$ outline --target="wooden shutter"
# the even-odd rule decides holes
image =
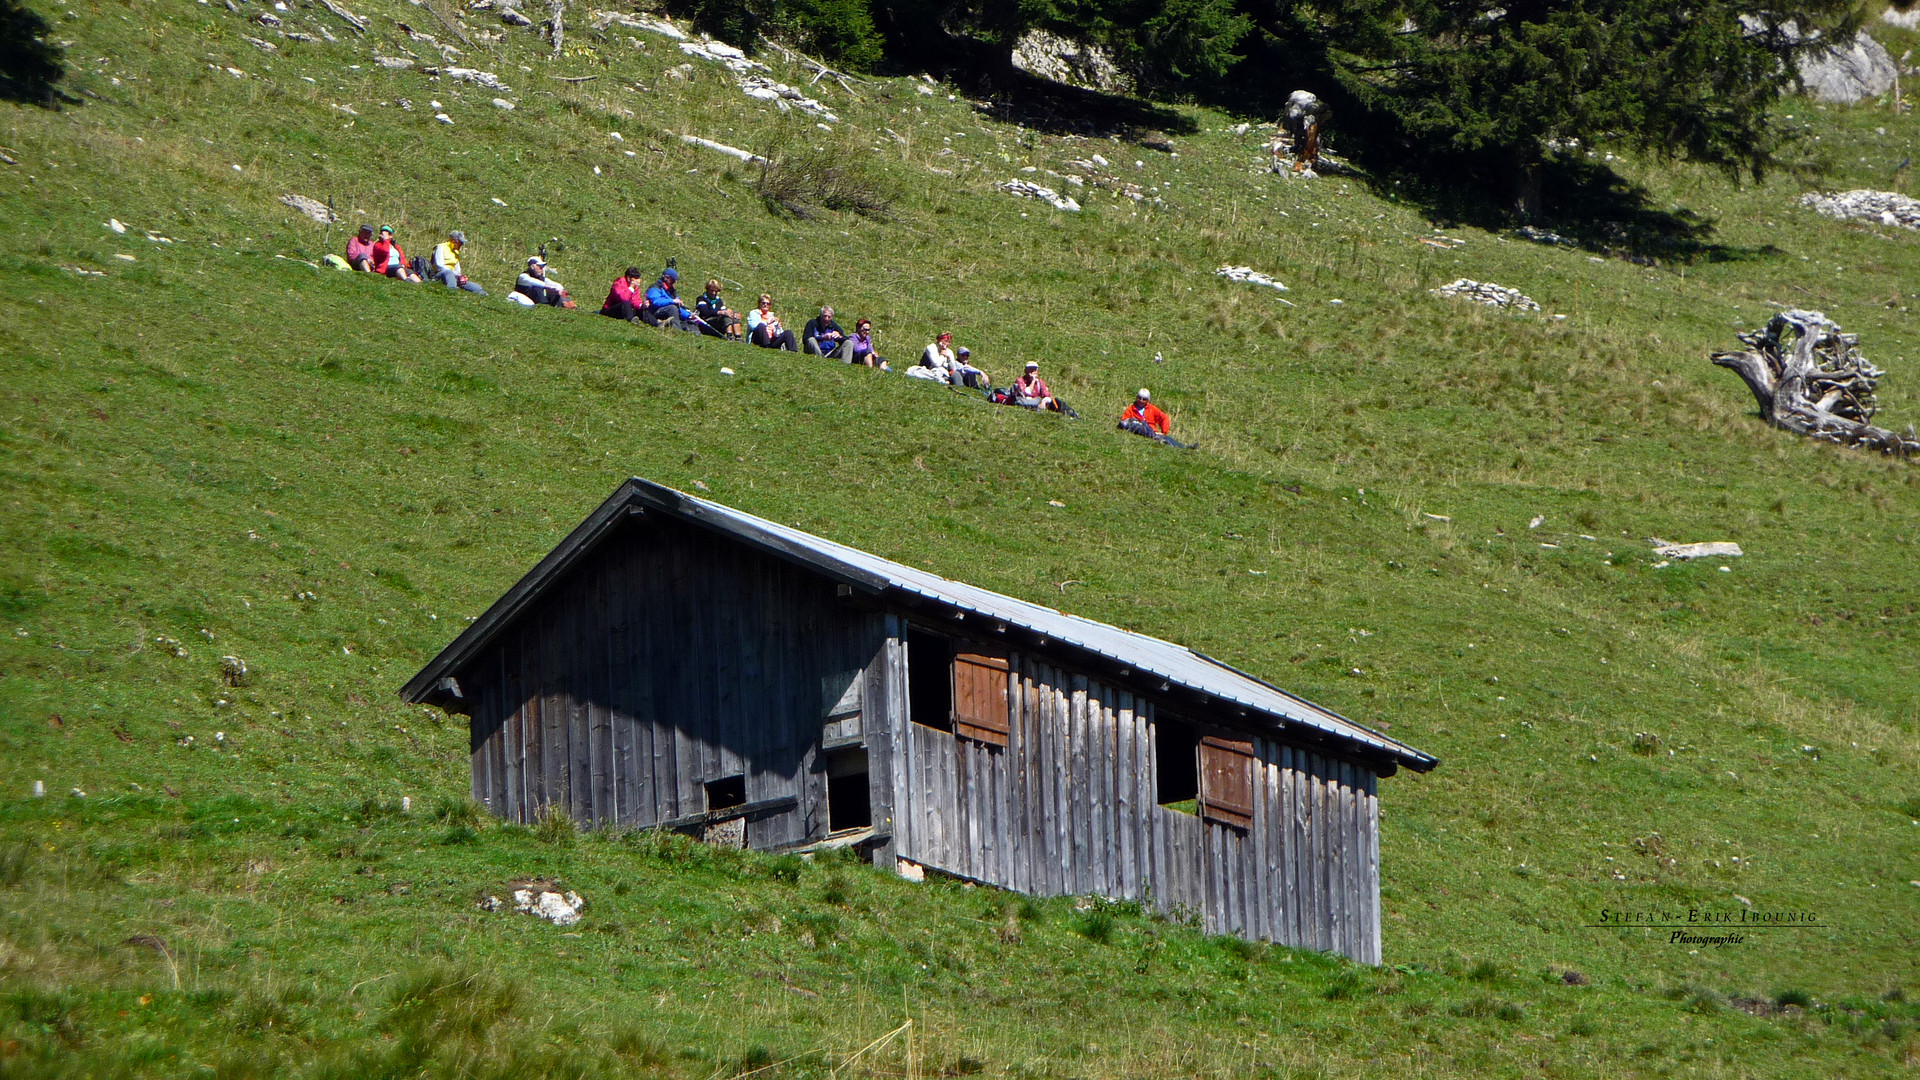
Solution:
[[[1200,740],[1200,789],[1198,801],[1203,819],[1243,829],[1251,828],[1253,807],[1253,751],[1251,742],[1206,736]]]
[[[954,708],[955,730],[958,735],[996,746],[1007,747],[1009,728],[1009,662],[1004,656],[972,651],[956,652],[953,664]]]

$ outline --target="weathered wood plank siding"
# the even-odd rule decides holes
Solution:
[[[1155,780],[1158,768],[1192,768],[1191,762],[1159,763],[1154,703],[1099,680],[1054,666],[1043,658],[1015,652],[1011,658],[1008,740],[1005,748],[918,724],[897,725],[908,751],[891,759],[909,775],[894,777],[896,853],[914,862],[982,882],[1041,895],[1094,894],[1145,901],[1215,932],[1340,953],[1369,964],[1380,962],[1376,776],[1365,768],[1263,738],[1253,740],[1251,823],[1242,829],[1157,805]]]
[[[629,522],[591,551],[461,669],[459,680],[471,711],[471,776],[473,796],[507,821],[532,822],[551,807],[588,826],[645,826],[707,810],[707,783],[741,776],[748,803],[792,796],[795,807],[748,821],[745,840],[754,848],[777,848],[824,838],[829,828],[830,749],[823,749],[823,722],[834,716],[835,748],[852,731],[864,743],[878,859],[900,857],[974,880],[1039,895],[1096,894],[1148,903],[1213,931],[1342,953],[1368,963],[1380,962],[1377,775],[1361,765],[1287,743],[1284,731],[1254,735],[1185,709],[1179,721],[1213,730],[1215,792],[1199,817],[1157,804],[1160,770],[1195,770],[1196,760],[1162,761],[1157,703],[1038,651],[1006,650],[1005,729],[981,704],[999,699],[997,675],[985,671],[1004,651],[980,652],[960,703],[971,720],[952,731],[911,723],[905,613],[859,606],[837,595],[834,583],[788,560],[743,544],[721,543],[694,525],[648,516]]]
[[[690,526],[634,522],[582,560],[566,578],[461,673],[473,707],[471,738],[473,796],[507,821],[532,822],[550,805],[584,825],[647,825],[705,810],[707,782],[744,775],[747,802],[794,796],[798,807],[748,822],[748,843],[773,848],[821,837],[827,829],[826,775],[815,758],[824,718],[823,685],[853,672],[873,683],[877,721],[862,717],[863,728],[887,731],[886,617],[839,602],[832,584],[788,562],[739,545],[718,544]],[[897,760],[869,764],[891,783]],[[876,823],[894,808],[876,801]],[[883,737],[876,748],[884,756],[893,748]]]

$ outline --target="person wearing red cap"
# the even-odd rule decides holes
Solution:
[[[1140,388],[1135,400],[1126,408],[1118,425],[1120,429],[1181,449],[1194,449],[1196,444],[1185,444],[1172,439],[1170,435],[1170,420],[1166,413],[1152,403],[1150,392],[1147,388]]]

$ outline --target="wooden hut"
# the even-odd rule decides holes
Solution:
[[[911,877],[930,869],[1022,892],[1131,898],[1200,919],[1207,930],[1380,960],[1376,782],[1403,766],[1425,772],[1436,759],[1190,649],[937,576],[636,478],[626,483],[402,689],[403,697],[469,716],[473,796],[503,818],[526,823],[551,806],[582,824],[677,828],[762,850],[852,843]]]

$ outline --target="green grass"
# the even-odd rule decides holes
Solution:
[[[815,89],[844,120],[830,133],[747,100],[710,67],[676,81],[677,49],[576,32],[560,62],[520,34],[463,58],[513,85],[511,113],[480,91],[370,66],[411,43],[392,20],[450,39],[422,8],[362,2],[372,40],[358,43],[318,8],[287,12],[288,26],[343,39],[256,52],[221,5],[71,4],[74,108],[0,111],[0,309],[0,742],[1,1070],[18,1075],[739,1075],[909,1071],[904,1035],[842,1069],[846,1057],[912,1018],[914,1074],[1072,1077],[1361,1075],[1391,1066],[1441,1076],[1902,1075],[1916,1058],[1917,770],[1920,486],[1912,466],[1824,448],[1763,427],[1738,381],[1704,359],[1781,302],[1824,308],[1886,368],[1883,423],[1920,420],[1920,344],[1909,318],[1920,237],[1814,218],[1790,173],[1738,190],[1704,171],[1620,162],[1663,205],[1716,219],[1718,253],[1654,268],[1452,227],[1465,246],[1441,251],[1419,209],[1351,178],[1302,183],[1255,173],[1259,140],[1200,110],[1178,156],[1007,125],[899,79]],[[626,476],[639,474],[965,580],[1191,644],[1441,756],[1439,770],[1382,783],[1384,968],[1217,940],[1122,906],[1027,900],[943,881],[910,886],[848,864],[736,855],[648,838],[495,827],[466,804],[466,733],[457,719],[400,704],[393,691]],[[1030,357],[1088,419],[1072,424],[880,374],[503,304],[512,266],[541,242],[587,309],[619,268],[677,257],[687,279],[721,276],[738,305],[765,289],[795,327],[819,302],[875,320],[896,363],[948,326],[1002,382]],[[656,133],[665,126],[748,147],[835,146],[899,192],[891,217],[776,218],[754,196],[751,171]],[[347,219],[393,222],[410,251],[459,226],[489,301],[310,269],[324,233],[276,201],[285,192],[335,199]],[[1920,118],[1789,102],[1835,187],[1887,186]],[[1589,929],[1602,910],[1745,909],[1816,912],[1823,926],[1691,951],[1654,932]],[[994,192],[991,183],[1096,151],[1166,205],[1082,191],[1079,216]],[[525,875],[557,876],[589,898],[586,922],[567,931],[474,904]],[[1113,432],[1111,417],[1144,384],[1204,450],[1182,455]],[[1512,317],[1426,295],[1462,275],[1522,288],[1546,310]],[[1655,567],[1645,537],[1739,541],[1743,559]],[[1223,262],[1274,272],[1296,308],[1211,276]],[[226,654],[246,660],[243,686],[221,678]]]

